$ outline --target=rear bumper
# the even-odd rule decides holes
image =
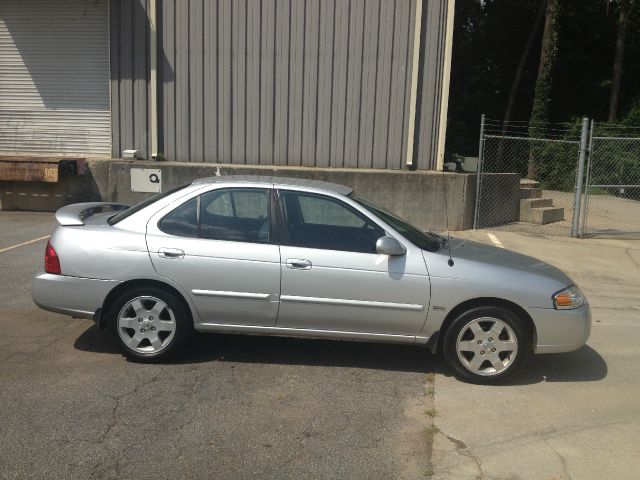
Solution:
[[[585,303],[582,307],[572,310],[562,310],[535,308],[527,309],[536,327],[537,341],[534,350],[536,354],[569,352],[576,350],[585,344],[591,332],[591,313],[589,305]]]
[[[42,309],[75,317],[92,319],[97,308],[101,308],[108,293],[121,282],[113,280],[104,280],[40,273],[33,278],[32,285],[32,299]]]

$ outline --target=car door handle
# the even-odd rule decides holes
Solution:
[[[173,248],[158,248],[158,255],[163,258],[174,259],[180,259],[184,258],[185,254],[184,250]]]
[[[310,260],[304,259],[287,259],[286,264],[287,268],[295,269],[308,270],[312,268],[312,263]]]

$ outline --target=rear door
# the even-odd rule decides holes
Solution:
[[[279,196],[286,239],[281,245],[281,303],[277,323],[278,327],[370,333],[392,335],[417,335],[425,323],[430,291],[426,267],[420,250],[405,241],[401,242],[407,247],[407,254],[393,257],[375,253],[375,243],[386,231],[357,209],[336,197],[307,192],[280,190]]]
[[[252,326],[274,326],[277,318],[280,287],[280,260],[279,247],[274,241],[271,222],[272,189],[235,187],[215,189],[162,210],[151,219],[147,228],[147,242],[153,265],[158,273],[182,286],[190,296],[204,322],[218,324]]]

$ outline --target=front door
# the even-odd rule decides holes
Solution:
[[[279,195],[286,239],[281,246],[281,303],[276,326],[301,329],[341,331],[394,335],[417,335],[425,324],[430,292],[428,275],[420,249],[405,243],[407,254],[400,256],[381,255],[375,252],[375,241],[386,233],[382,228],[357,209],[336,197],[296,191],[280,190]]]
[[[274,326],[276,321],[280,289],[280,260],[279,247],[273,240],[271,224],[271,189],[233,187],[214,189],[161,212],[152,218],[147,229],[147,242],[152,262],[158,273],[183,287],[188,292],[202,320],[207,323],[252,326]]]

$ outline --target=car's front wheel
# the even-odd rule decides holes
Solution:
[[[524,363],[532,352],[532,340],[526,325],[522,318],[510,310],[501,307],[484,306],[471,309],[456,317],[445,333],[443,340],[443,354],[447,363],[461,379],[475,383],[493,384],[502,382],[513,375]]]
[[[190,312],[184,303],[171,292],[155,287],[138,287],[122,294],[113,302],[108,312],[108,327],[112,336],[123,354],[133,360],[144,362],[155,362],[163,360],[174,354],[182,348],[190,336],[193,328]]]

